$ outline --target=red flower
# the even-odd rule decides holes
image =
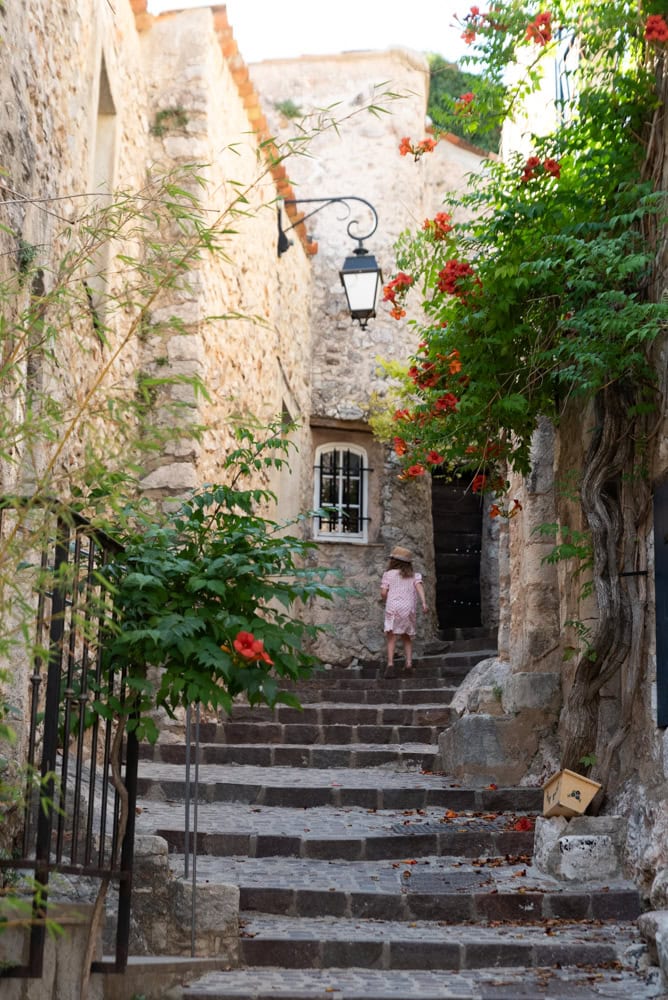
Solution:
[[[436,146],[436,141],[432,138],[426,138],[414,145],[409,137],[403,137],[399,147],[400,156],[404,156],[411,153],[416,161],[426,152],[432,152]]]
[[[471,44],[475,41],[476,35],[476,31],[472,28],[468,27],[462,34],[461,37],[467,45]]]
[[[397,294],[404,294],[413,283],[414,281],[413,277],[403,272],[399,272],[383,289],[384,296],[383,300],[395,303]]]
[[[650,15],[647,20],[644,35],[645,39],[649,42],[656,42],[660,44],[668,42],[668,25],[661,15]]]
[[[435,149],[437,142],[432,138],[425,138],[418,143],[417,151],[421,154],[425,152],[431,152]]]
[[[552,39],[551,22],[551,16],[550,12],[544,12],[540,14],[527,26],[525,38],[528,41],[532,41],[542,46],[546,44]]]
[[[560,176],[560,171],[561,169],[559,161],[550,158],[546,158],[543,162],[543,167],[546,173],[550,174],[558,179]]]
[[[407,477],[418,477],[424,475],[426,470],[423,465],[419,464],[414,464],[407,469],[405,473]]]
[[[535,174],[536,168],[540,166],[540,159],[535,156],[531,156],[526,161],[524,169],[520,179],[522,182],[526,182],[532,179]]]
[[[404,408],[405,409],[399,409],[394,412],[393,418],[395,421],[404,420],[410,420],[410,413],[408,409]]]
[[[448,356],[449,363],[448,368],[449,373],[454,375],[460,372],[462,368],[462,363],[459,359],[459,353],[455,348]]]
[[[470,294],[470,284],[467,280],[476,273],[468,262],[452,259],[447,261],[445,267],[439,272],[437,285],[438,291],[455,296],[465,303]],[[476,278],[476,283],[480,284],[479,279]]]
[[[245,659],[250,660],[260,660],[272,666],[273,662],[269,657],[264,648],[263,640],[256,639],[252,633],[240,630],[233,642],[234,649]]]
[[[487,477],[483,474],[477,474],[472,481],[471,486],[471,490],[475,493],[479,492],[484,489],[487,479]]]
[[[442,464],[445,460],[444,457],[434,450],[430,450],[426,457],[426,461],[431,464],[438,465]]]
[[[435,410],[440,413],[449,412],[453,412],[456,410],[459,400],[451,393],[447,393],[438,398],[435,403]]]
[[[489,513],[489,517],[494,518],[500,516],[502,512],[499,507],[495,502],[491,507]]]
[[[475,95],[472,92],[468,92],[454,101],[454,114],[471,113],[472,111],[471,105],[474,100]]]
[[[427,219],[424,221],[423,230],[427,232],[436,240],[442,240],[452,230],[451,217],[448,213],[440,212],[436,214],[433,220]]]
[[[518,819],[514,824],[513,829],[517,831],[524,832],[530,831],[534,829],[534,821],[530,817],[524,816]]]
[[[402,456],[406,453],[407,449],[407,444],[405,440],[399,437],[394,437],[393,442],[393,447],[395,452],[398,456]]]
[[[510,518],[514,517],[517,514],[523,509],[522,504],[515,498],[512,506],[508,512],[507,516]]]

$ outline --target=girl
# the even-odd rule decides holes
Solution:
[[[412,555],[409,550],[397,545],[391,552],[388,567],[382,577],[380,594],[385,603],[384,631],[386,636],[388,669],[393,667],[396,635],[400,635],[403,641],[406,670],[412,669],[412,639],[416,631],[416,595],[420,596],[423,612],[427,609],[421,574],[413,572]]]

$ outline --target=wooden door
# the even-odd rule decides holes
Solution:
[[[432,479],[432,510],[436,574],[436,605],[439,628],[444,629],[477,627],[481,625],[480,566],[482,527],[482,504],[480,496],[470,491],[470,478],[447,481],[435,474]]]

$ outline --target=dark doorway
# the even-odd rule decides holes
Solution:
[[[432,508],[436,577],[436,606],[439,628],[444,629],[477,627],[481,626],[480,562],[482,531],[482,503],[481,496],[470,491],[470,478],[446,480],[437,474],[432,477]]]
[[[668,727],[668,479],[656,487],[654,497],[654,524],[656,647],[657,722],[658,727]]]

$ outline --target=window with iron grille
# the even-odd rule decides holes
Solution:
[[[367,456],[363,449],[347,444],[327,444],[318,448],[316,452],[314,506],[320,513],[314,519],[314,535],[321,540],[332,540],[366,542],[368,519],[367,512],[368,478],[370,470],[367,465]]]

